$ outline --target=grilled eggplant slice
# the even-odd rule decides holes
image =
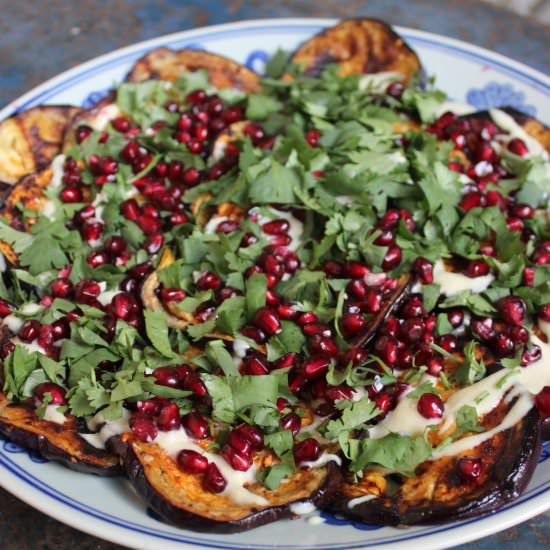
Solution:
[[[33,172],[43,170],[60,151],[67,123],[80,109],[70,106],[41,106],[19,113],[0,123],[0,181],[13,185],[22,177]]]
[[[15,443],[38,452],[45,458],[63,463],[71,469],[82,472],[105,476],[115,476],[123,473],[117,456],[107,451],[93,447],[84,439],[78,435],[75,417],[67,417],[65,424],[61,424],[37,418],[32,402],[11,403],[4,394],[0,393],[0,433]]]
[[[339,64],[339,72],[343,76],[367,74],[387,71],[398,72],[402,74],[405,81],[409,81],[417,73],[422,73],[422,66],[417,55],[397,33],[387,24],[379,20],[367,18],[356,18],[342,21],[336,25],[322,31],[301,45],[293,54],[290,62],[303,66],[306,74],[312,76],[318,76],[324,67],[330,64]]]
[[[167,48],[158,48],[146,54],[136,62],[125,79],[131,82],[139,82],[152,79],[174,81],[187,71],[206,70],[209,75],[210,81],[216,88],[236,88],[248,92],[258,92],[260,88],[260,78],[256,73],[236,62],[223,56],[207,52],[188,49],[174,50]]]
[[[150,507],[166,521],[180,527],[198,531],[207,531],[211,533],[231,533],[251,529],[279,519],[293,517],[291,504],[301,502],[310,502],[317,507],[327,503],[338,488],[341,482],[341,473],[333,461],[320,468],[302,469],[275,490],[270,491],[258,484],[251,485],[248,489],[269,501],[268,506],[237,504],[224,495],[211,493],[202,488],[201,480],[199,476],[182,472],[159,445],[137,441],[131,434],[125,434],[114,441],[114,447],[122,457],[128,477],[139,494],[143,497]]]
[[[366,500],[350,507],[350,501],[359,496],[355,485],[344,483],[341,492],[330,505],[331,509],[357,520],[384,525],[410,525],[463,519],[492,511],[517,498],[526,487],[537,464],[541,448],[540,419],[536,409],[532,410],[510,429],[499,432],[478,446],[457,456],[445,457],[423,463],[417,468],[415,477],[406,478],[395,494]],[[484,468],[478,483],[462,481],[456,470],[457,460],[463,457],[481,458]],[[482,423],[487,430],[499,424],[514,403],[503,400],[499,406],[485,417]]]

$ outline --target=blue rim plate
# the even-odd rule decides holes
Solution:
[[[493,514],[450,524],[397,529],[355,523],[322,513],[323,523],[311,526],[305,519],[277,522],[246,533],[231,535],[214,535],[181,530],[161,523],[152,512],[147,510],[126,481],[121,479],[101,479],[76,473],[43,459],[5,440],[0,440],[0,485],[37,509],[78,529],[119,544],[141,549],[254,548],[265,550],[285,550],[298,549],[335,550],[373,548],[402,548],[427,550],[452,546],[485,536],[524,521],[550,508],[550,444],[546,445],[531,483],[521,498]],[[199,48],[221,53],[261,72],[268,57],[279,47],[291,49],[324,27],[335,23],[334,19],[267,19],[207,27],[156,38],[104,55],[65,72],[32,90],[0,110],[0,120],[17,112],[41,104],[67,103],[88,106],[102,97],[113,83],[120,82],[133,62],[147,51],[160,46]],[[438,85],[455,101],[468,103],[478,109],[510,105],[550,125],[550,78],[522,64],[487,50],[434,34],[396,27],[418,53],[429,74],[436,75]]]

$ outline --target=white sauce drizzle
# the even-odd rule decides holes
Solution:
[[[477,110],[471,105],[466,103],[464,103],[453,101],[447,101],[442,103],[437,112],[436,117],[440,117],[442,115],[446,112],[450,112],[459,116],[473,113]]]
[[[46,354],[46,350],[41,346],[37,343],[37,339],[29,343],[21,341],[18,337],[15,337],[10,340],[16,345],[18,345],[26,349],[29,353],[36,352],[43,354]]]
[[[122,416],[118,419],[110,421],[106,419],[101,411],[92,417],[87,419],[87,427],[91,430],[97,430],[101,425],[101,429],[97,433],[91,434],[78,434],[95,447],[103,449],[105,448],[105,443],[112,437],[129,431],[129,426],[128,421],[130,414],[126,409],[122,409]]]
[[[17,334],[21,328],[22,324],[23,324],[23,320],[12,314],[10,315],[9,315],[3,319],[3,323],[12,333]]]
[[[111,120],[115,118],[121,114],[121,112],[117,105],[113,103],[111,103],[99,109],[99,110],[94,118],[88,121],[89,125],[96,131],[103,131]]]
[[[290,510],[293,514],[300,515],[306,515],[315,512],[317,509],[315,505],[310,502],[305,501],[303,502],[295,502],[290,505]]]
[[[314,526],[319,525],[325,523],[325,519],[323,518],[319,515],[314,515],[306,519],[306,522],[310,525]]]
[[[61,425],[65,423],[66,419],[66,416],[58,410],[58,405],[47,405],[45,411],[43,419],[49,421],[56,423]]]
[[[550,385],[550,346],[532,334],[532,342],[541,347],[542,355],[538,361],[524,368],[508,369],[500,370],[476,383],[457,391],[446,402],[442,422],[442,431],[451,426],[460,408],[465,405],[473,406],[480,417],[492,411],[508,393],[508,398],[518,397],[516,402],[499,425],[489,431],[460,439],[445,447],[440,452],[432,454],[432,459],[444,456],[451,456],[478,445],[495,434],[512,426],[520,420],[533,406],[533,396],[540,392],[544,386]],[[424,419],[416,410],[417,400],[404,397],[399,402],[396,408],[388,414],[384,420],[369,430],[369,437],[374,438],[383,437],[391,432],[406,436],[417,436],[423,433],[428,425],[433,424],[433,420]]]
[[[20,312],[24,315],[34,315],[44,309],[44,306],[40,304],[36,303],[26,303],[20,307]]]
[[[65,155],[57,155],[52,161],[51,165],[52,171],[52,177],[51,181],[49,185],[52,187],[58,187],[61,185],[64,172]]]
[[[342,462],[341,458],[337,455],[329,453],[323,453],[319,458],[314,461],[309,461],[301,463],[302,467],[314,468],[323,466],[330,462],[336,462],[340,466]]]
[[[349,501],[348,500],[347,506],[350,510],[351,509],[365,502],[367,502],[376,498],[378,498],[376,495],[372,494],[368,494],[358,497],[354,498]]]
[[[184,429],[179,429],[166,432],[160,432],[153,442],[164,449],[168,455],[175,459],[178,453],[184,449],[192,450],[198,452],[206,457],[211,462],[215,463],[228,484],[225,489],[221,494],[227,496],[234,502],[241,505],[257,505],[264,506],[270,504],[264,497],[255,494],[245,488],[245,484],[255,482],[256,467],[253,465],[245,472],[234,470],[225,460],[221,455],[210,453],[204,450],[193,442],[186,433]]]
[[[482,292],[488,288],[494,279],[493,275],[489,274],[475,278],[471,278],[459,273],[446,271],[444,264],[440,259],[434,264],[433,273],[433,280],[434,284],[438,284],[441,288],[441,292],[448,296],[452,296],[466,290],[476,293]]]

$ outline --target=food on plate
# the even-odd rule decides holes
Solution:
[[[230,533],[324,509],[368,523],[400,525],[448,521],[492,511],[518,497],[531,479],[550,418],[550,257],[548,208],[550,131],[536,120],[510,108],[453,114],[443,92],[424,85],[418,56],[386,25],[372,19],[344,21],[307,41],[290,57],[279,51],[267,65],[267,79],[219,55],[191,50],[154,50],[137,61],[125,81],[91,109],[67,111],[51,163],[28,164],[8,193],[1,211],[0,344],[0,433],[18,443],[87,473],[126,476],[147,505],[166,521],[188,529]],[[20,134],[0,151],[6,158],[27,146]]]
[[[23,176],[47,167],[52,160],[60,151],[67,122],[80,108],[69,106],[40,106],[16,114],[0,123],[0,182],[13,185]]]

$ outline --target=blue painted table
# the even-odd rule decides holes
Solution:
[[[465,40],[497,51],[545,72],[550,73],[550,57],[547,52],[550,37],[548,28],[474,0],[372,0],[368,2],[360,0],[289,0],[278,2],[265,2],[238,0],[88,0],[71,1],[0,0],[0,107],[42,81],[70,67],[113,49],[162,34],[210,24],[264,17],[321,16],[345,17],[367,15],[383,19],[391,23],[431,31]],[[74,550],[115,550],[120,547],[80,533],[38,512],[0,489],[0,543],[3,550],[41,549]],[[462,550],[498,548],[502,550],[541,550],[550,548],[550,514],[543,514],[519,526],[476,542],[458,547]]]

